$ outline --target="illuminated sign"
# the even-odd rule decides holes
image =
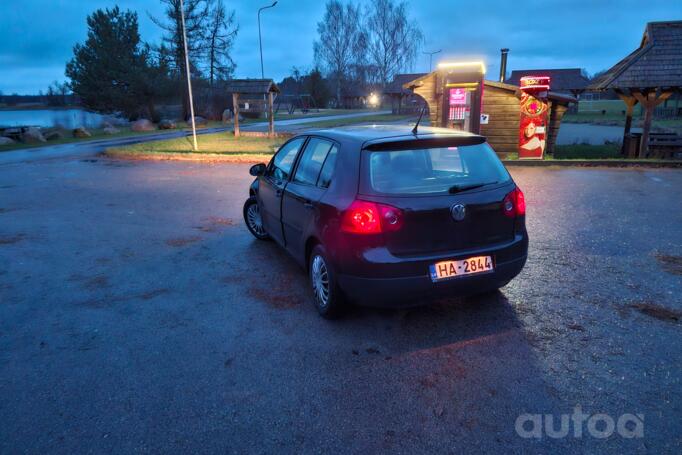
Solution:
[[[520,79],[520,86],[521,90],[549,90],[550,84],[550,76],[525,76]]]
[[[474,67],[480,71],[481,73],[485,74],[486,70],[485,64],[480,61],[474,61],[470,62],[442,62],[438,64],[438,69],[462,69]]]
[[[466,90],[463,88],[451,88],[449,92],[449,103],[451,106],[456,105],[466,105]]]

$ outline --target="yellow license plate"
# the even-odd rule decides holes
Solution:
[[[491,256],[479,256],[461,260],[449,261],[443,261],[430,265],[430,275],[433,282],[469,275],[494,271],[493,261]]]

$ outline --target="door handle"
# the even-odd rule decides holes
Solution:
[[[282,193],[282,190],[281,189],[277,189],[275,192],[275,196],[277,197],[281,197]]]
[[[307,209],[313,209],[314,206],[313,206],[312,202],[308,201],[304,201],[303,206]]]

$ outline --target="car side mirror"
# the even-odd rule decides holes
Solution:
[[[264,174],[266,170],[266,165],[262,163],[258,163],[260,164],[253,165],[250,169],[249,171],[250,175],[255,176],[259,176]]]

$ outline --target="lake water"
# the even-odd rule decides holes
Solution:
[[[612,126],[584,124],[578,124],[562,122],[560,126],[559,134],[557,138],[557,145],[563,145],[580,144],[585,143],[595,145],[599,145],[603,144],[607,141],[616,142],[622,142],[624,130],[624,126]],[[641,128],[632,128],[632,132],[642,132]]]
[[[59,126],[64,128],[71,129],[82,126],[88,128],[96,128],[101,127],[103,121],[107,119],[112,120],[112,117],[79,109],[36,109],[34,110],[0,110],[0,126],[28,126],[51,127]]]

